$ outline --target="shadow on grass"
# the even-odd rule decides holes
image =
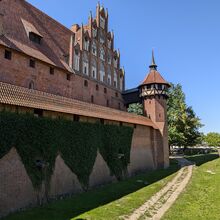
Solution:
[[[204,154],[200,155],[196,155],[186,156],[184,157],[190,161],[195,162],[196,166],[199,166],[203,164],[216,159],[220,157],[219,156],[218,154]]]
[[[64,220],[68,220],[88,211],[111,202],[120,198],[126,195],[136,191],[146,186],[146,181],[150,185],[176,172],[179,168],[178,163],[171,159],[171,166],[167,169],[163,169],[155,171],[150,171],[144,174],[141,174],[123,181],[115,183],[109,184],[100,188],[83,193],[74,196],[74,197],[59,201],[53,202],[44,206],[40,208],[33,208],[26,211],[10,215],[3,220]]]

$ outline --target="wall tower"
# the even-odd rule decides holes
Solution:
[[[168,136],[167,113],[167,100],[168,96],[167,94],[167,90],[170,86],[168,82],[165,81],[161,75],[157,70],[157,66],[155,62],[154,56],[154,52],[152,50],[152,62],[150,66],[149,65],[150,70],[148,74],[142,83],[139,87],[139,93],[142,100],[144,113],[145,116],[150,118],[158,127],[163,138],[163,147],[164,155],[163,162],[164,160],[164,165],[166,168],[169,164],[169,157]]]

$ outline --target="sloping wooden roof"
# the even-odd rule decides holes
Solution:
[[[158,129],[156,125],[148,118],[143,116],[140,116],[122,111],[117,110],[89,103],[84,102],[55,95],[35,90],[33,90],[1,82],[0,83],[0,103],[12,105],[19,106],[35,108],[52,111],[79,115],[110,120],[142,125],[146,126],[150,126],[156,129]]]
[[[158,71],[154,69],[151,69],[149,74],[148,74],[144,80],[141,84],[142,85],[152,84],[154,83],[165,84],[169,86],[169,83],[166,81],[164,79]]]

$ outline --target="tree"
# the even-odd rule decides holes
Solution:
[[[206,134],[204,138],[205,142],[209,145],[207,146],[220,146],[220,135],[219,133],[212,132],[208,133],[207,136]]]
[[[128,110],[129,113],[134,113],[138,115],[143,115],[143,105],[139,103],[132,103],[134,104],[130,104]]]
[[[168,126],[169,140],[169,144],[172,146],[184,146],[185,148],[188,146],[194,146],[197,144],[201,143],[201,134],[198,129],[202,127],[200,120],[196,115],[192,108],[193,107],[188,107],[185,101],[185,95],[180,84],[175,85],[171,83],[171,87],[169,91],[168,108],[167,114],[168,116]]]

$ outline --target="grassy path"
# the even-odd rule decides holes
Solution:
[[[194,161],[197,163],[197,167],[194,170],[191,182],[190,183],[183,194],[178,198],[176,202],[171,208],[165,215],[162,219],[165,220],[172,220],[176,219],[185,220],[219,220],[220,218],[220,158],[207,163],[204,163],[207,156],[214,159],[214,155],[206,156],[199,156],[191,157],[187,158]]]

